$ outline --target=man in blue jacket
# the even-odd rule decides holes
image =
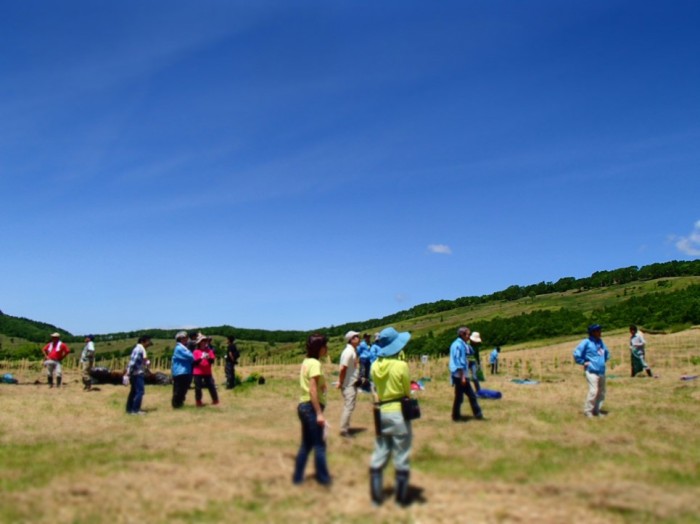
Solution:
[[[172,360],[172,370],[173,386],[172,407],[176,409],[183,406],[193,378],[192,369],[194,358],[193,354],[187,347],[189,337],[185,331],[181,331],[176,334],[176,345],[174,349]]]
[[[470,328],[461,326],[458,330],[458,336],[451,345],[449,367],[452,384],[454,388],[454,398],[452,410],[452,421],[459,422],[464,420],[460,413],[464,395],[467,395],[473,414],[476,419],[483,419],[483,415],[475,393],[470,384],[469,380],[468,359],[473,349],[469,346],[468,342],[470,335]]]
[[[589,388],[584,407],[584,416],[593,417],[605,416],[600,410],[605,399],[606,385],[606,363],[609,359],[609,351],[601,337],[602,327],[598,324],[593,324],[588,327],[589,337],[581,342],[573,352],[575,362],[583,366],[585,375]]]

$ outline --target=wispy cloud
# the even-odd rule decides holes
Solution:
[[[428,244],[428,249],[431,253],[438,254],[447,255],[451,255],[452,253],[450,246],[443,244]]]
[[[674,237],[675,245],[678,250],[686,255],[693,256],[700,256],[700,220],[695,222],[693,229],[689,235],[685,237]]]

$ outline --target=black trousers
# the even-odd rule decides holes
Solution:
[[[465,393],[468,398],[473,415],[477,418],[481,418],[483,416],[475,393],[470,384],[470,380],[467,380],[463,385],[460,380],[453,377],[454,397],[452,412],[452,420],[458,420],[461,416],[461,406]]]
[[[233,389],[235,386],[235,364],[230,360],[226,358],[225,365],[226,385],[227,389]]]
[[[192,374],[185,374],[183,375],[173,376],[173,387],[172,408],[181,408],[184,404],[186,397],[188,391],[192,382]]]
[[[195,400],[200,403],[202,399],[202,389],[207,388],[211,396],[212,401],[217,404],[218,400],[218,395],[215,384],[213,376],[196,375],[194,376],[195,390]]]

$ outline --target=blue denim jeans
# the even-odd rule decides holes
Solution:
[[[141,409],[142,400],[145,392],[145,379],[143,373],[138,375],[132,375],[130,378],[130,384],[131,388],[127,399],[126,410],[127,413],[138,413]]]
[[[326,444],[323,433],[325,429],[317,423],[317,417],[314,408],[310,402],[303,402],[298,405],[298,414],[301,424],[301,444],[296,459],[293,477],[293,482],[296,484],[303,482],[305,469],[308,458],[313,449],[315,461],[316,478],[319,483],[326,485],[331,483],[331,478],[327,468],[326,455]]]

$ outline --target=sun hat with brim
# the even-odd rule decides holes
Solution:
[[[50,335],[51,338],[57,337],[60,337],[61,335],[57,332],[55,332]]]
[[[195,343],[198,344],[203,341],[210,340],[211,340],[211,338],[206,336],[206,335],[200,333],[197,338],[196,337]]]
[[[407,344],[411,337],[410,332],[404,332],[400,333],[392,327],[390,327],[381,331],[377,340],[375,343],[379,348],[377,355],[379,357],[388,357],[397,354]]]
[[[479,332],[474,332],[470,335],[469,340],[475,343],[481,343],[482,341]]]

